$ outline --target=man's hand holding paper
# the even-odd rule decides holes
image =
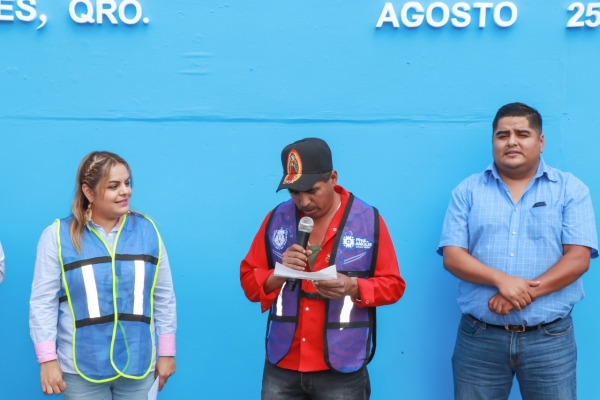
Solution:
[[[359,297],[358,281],[354,278],[350,278],[343,274],[337,273],[337,279],[332,280],[316,281],[313,282],[318,293],[325,298],[335,300],[340,299],[346,296],[350,296],[355,298]]]

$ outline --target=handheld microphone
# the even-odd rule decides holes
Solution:
[[[300,219],[297,231],[297,239],[296,243],[302,247],[306,249],[310,235],[314,227],[314,222],[312,218],[308,217],[304,217]],[[290,292],[294,290],[299,280],[290,278],[287,281]]]

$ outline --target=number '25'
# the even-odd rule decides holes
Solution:
[[[588,3],[586,7],[583,3],[579,2],[575,2],[570,4],[567,10],[570,11],[575,11],[574,15],[568,20],[567,25],[568,28],[576,28],[586,26],[594,28],[600,25],[600,2]],[[581,19],[585,11],[585,17],[589,17],[583,22]]]

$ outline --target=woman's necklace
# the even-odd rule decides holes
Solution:
[[[337,207],[335,212],[337,212],[339,209],[341,205],[341,200]],[[321,246],[324,239],[324,236],[319,243],[318,246]],[[307,242],[308,246],[311,246],[311,244],[309,241]]]

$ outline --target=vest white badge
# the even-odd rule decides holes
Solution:
[[[369,249],[372,247],[373,243],[367,239],[364,238],[354,237],[352,233],[342,236],[342,242],[344,249]]]
[[[286,244],[288,239],[289,231],[286,227],[282,227],[278,229],[273,233],[272,242],[274,247],[278,250],[282,250]]]
[[[353,236],[351,235],[347,235],[343,236],[343,244],[344,248],[349,249],[351,249],[355,247],[355,240]]]

